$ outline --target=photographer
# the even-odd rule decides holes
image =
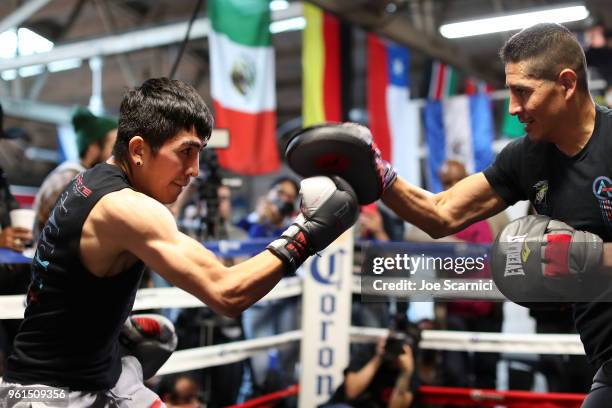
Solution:
[[[413,348],[412,344],[417,344],[416,337],[407,336],[402,333],[390,333],[387,338],[380,338],[376,345],[358,345],[345,372],[344,382],[336,391],[328,403],[322,406],[326,408],[338,408],[349,407],[356,408],[411,407],[418,386],[415,374]]]
[[[299,184],[291,177],[284,176],[275,180],[271,185],[267,194],[259,199],[256,211],[250,214],[238,223],[238,226],[246,231],[251,238],[264,237],[275,237],[285,229],[288,225],[290,218],[295,210],[295,203],[299,190]]]

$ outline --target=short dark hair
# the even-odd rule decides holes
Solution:
[[[155,155],[164,143],[175,136],[182,130],[190,131],[194,129],[197,135],[206,143],[210,137],[213,126],[213,119],[209,109],[201,97],[193,87],[183,82],[166,78],[154,78],[146,80],[143,84],[128,91],[122,100],[119,118],[117,139],[113,149],[113,155],[120,162],[126,162],[128,155],[128,145],[130,140],[137,135],[141,136],[149,145]]]
[[[297,180],[292,177],[288,176],[281,176],[275,179],[274,179],[269,188],[270,190],[281,184],[285,182],[289,182],[294,188],[296,192],[296,195],[299,194],[300,188],[300,186]]]
[[[572,33],[564,26],[554,23],[541,23],[522,30],[511,37],[500,50],[499,55],[504,64],[523,62],[527,62],[528,75],[538,79],[555,80],[560,72],[565,68],[569,68],[575,71],[577,75],[577,87],[584,92],[588,92],[587,67],[584,51]]]

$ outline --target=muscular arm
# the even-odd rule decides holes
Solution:
[[[492,188],[482,173],[477,173],[460,181],[448,190],[434,195],[427,191],[410,184],[399,177],[382,196],[384,203],[403,219],[415,225],[426,232],[434,238],[438,238],[453,234],[461,230],[471,223],[491,216],[503,210],[507,205],[503,200]]]
[[[141,260],[170,282],[192,294],[216,311],[229,316],[236,316],[266,294],[282,278],[283,268],[282,262],[267,250],[244,262],[228,268],[198,242],[178,231],[174,219],[168,209],[156,201],[140,193],[125,189],[105,196],[99,202],[90,216],[94,235],[101,242],[106,241],[109,252],[117,254],[128,252]],[[87,262],[87,254],[83,254],[84,243],[81,239],[81,252]]]

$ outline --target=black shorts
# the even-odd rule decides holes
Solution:
[[[602,365],[596,373],[593,379],[593,383],[591,389],[582,405],[582,408],[602,408],[609,407],[612,400],[612,360],[609,360],[602,364]]]

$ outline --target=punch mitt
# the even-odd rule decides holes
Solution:
[[[380,152],[373,141],[372,134],[368,128],[354,123],[329,123],[305,128],[296,133],[289,142],[285,154],[288,165],[298,174],[305,178],[321,175],[337,175],[347,181],[353,188],[361,205],[369,204],[379,199],[383,193],[394,181],[397,175],[395,169],[386,161],[381,158]]]
[[[601,263],[603,244],[601,238],[594,234],[577,230],[562,222],[543,215],[530,215],[510,222],[499,234],[491,248],[491,270],[494,281],[499,290],[511,301],[528,306],[533,302],[573,302],[594,300],[600,284],[609,279],[604,274],[597,272]]]

